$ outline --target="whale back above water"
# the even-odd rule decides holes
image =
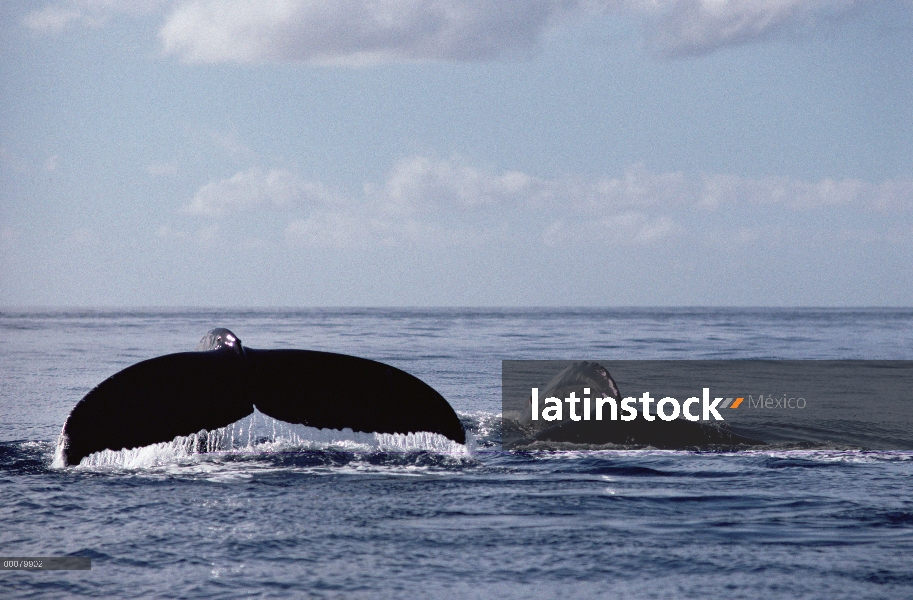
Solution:
[[[312,427],[383,433],[435,432],[459,443],[466,443],[465,430],[453,409],[437,391],[413,375],[377,361],[335,353],[304,350],[259,350],[245,347],[231,331],[222,328],[210,330],[199,342],[198,351],[165,355],[137,363],[107,378],[77,403],[64,424],[60,439],[65,464],[76,464],[93,452],[136,448],[226,426],[251,414],[254,409],[279,420]]]
[[[215,350],[230,352],[240,355],[245,354],[240,340],[229,330],[224,328],[214,328],[207,332],[200,341],[197,346],[196,351],[201,352]]]

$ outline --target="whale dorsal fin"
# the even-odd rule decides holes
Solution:
[[[214,328],[207,332],[200,341],[195,349],[198,351],[228,351],[237,354],[243,354],[243,348],[240,339],[228,329],[224,328]]]

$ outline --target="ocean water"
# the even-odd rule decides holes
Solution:
[[[92,571],[0,572],[0,597],[234,598],[239,597],[417,598],[456,596],[475,598],[581,597],[650,598],[913,598],[913,453],[848,450],[767,450],[725,453],[641,450],[503,452],[499,445],[501,359],[913,359],[913,309],[830,310],[784,309],[458,310],[318,309],[272,310],[1,311],[0,329],[0,554],[7,556],[92,556]],[[79,466],[62,469],[53,465],[55,441],[69,411],[93,386],[120,369],[152,356],[193,349],[204,332],[215,326],[231,328],[248,347],[317,349],[352,354],[390,363],[422,378],[448,398],[471,433],[466,447],[432,435],[397,436],[322,431],[280,423],[258,413],[225,429],[218,452],[197,452],[200,441],[189,438],[136,450],[96,454]]]

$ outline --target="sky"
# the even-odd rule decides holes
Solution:
[[[0,307],[620,306],[913,306],[913,0],[2,0],[0,9]]]

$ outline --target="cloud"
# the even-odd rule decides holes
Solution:
[[[520,199],[527,201],[549,194],[549,182],[515,171],[510,171],[499,174],[492,174],[468,165],[459,157],[445,160],[416,156],[401,160],[392,170],[381,189],[377,191],[371,186],[367,186],[366,194],[375,196],[391,210],[410,212],[423,209],[441,210],[460,209],[515,202]]]
[[[246,171],[239,172],[229,178],[211,182],[203,186],[197,193],[189,204],[182,208],[183,213],[194,215],[215,216],[246,211],[264,206],[285,207],[302,204],[333,202],[334,195],[322,185],[304,182],[288,171],[277,169],[267,171],[257,168],[253,168]]]
[[[286,239],[294,245],[298,245],[318,247],[323,246],[346,248],[361,245],[359,231],[366,229],[366,221],[349,212],[340,212],[318,211],[307,218],[295,220],[289,223],[284,232]]]
[[[41,33],[59,33],[73,26],[98,27],[107,23],[112,16],[119,14],[137,17],[151,13],[165,6],[173,4],[174,0],[63,0],[49,3],[43,7],[29,12],[22,20],[23,25],[33,31]]]
[[[703,205],[713,207],[723,204],[777,204],[799,210],[807,210],[835,206],[853,206],[881,211],[898,210],[910,206],[913,199],[913,179],[893,179],[878,183],[855,179],[838,180],[827,178],[814,182],[781,177],[758,179],[742,178],[729,175],[706,175],[701,177],[697,190],[700,195],[699,200]]]
[[[182,3],[170,16],[159,34],[166,50],[189,62],[225,62],[300,61],[319,63],[367,64],[380,62],[426,60],[485,60],[507,53],[529,51],[549,29],[593,3],[576,0],[339,0],[332,2],[313,0],[194,0]]]
[[[250,148],[240,141],[237,135],[233,132],[226,133],[214,131],[209,131],[208,136],[211,143],[221,151],[230,156],[242,157],[253,157],[254,153]]]
[[[891,179],[876,183],[855,179],[839,179],[825,178],[818,181],[812,181],[783,177],[749,178],[726,174],[705,174],[689,175],[682,172],[653,173],[642,162],[629,166],[621,177],[600,179],[593,182],[552,182],[552,195],[559,201],[594,208],[628,208],[689,206],[710,210],[726,206],[775,205],[796,210],[809,210],[837,206],[852,206],[868,210],[886,211],[903,209],[913,204],[913,179]]]
[[[306,218],[295,220],[289,223],[284,232],[285,242],[294,246],[340,248],[418,246],[445,247],[476,245],[492,236],[470,218],[462,223],[446,225],[432,220],[413,218],[396,218],[388,214],[370,215],[362,206],[354,209],[318,210]]]
[[[640,12],[654,16],[648,27],[648,39],[663,54],[670,56],[701,55],[723,47],[743,44],[763,39],[780,32],[806,30],[818,23],[848,14],[853,8],[866,4],[872,4],[874,0],[670,0],[666,2],[645,0],[629,4]]]
[[[553,222],[543,231],[542,238],[546,246],[555,248],[569,244],[573,247],[579,246],[588,240],[602,244],[606,242],[635,244],[639,245],[648,244],[668,238],[677,234],[679,227],[668,215],[649,215],[635,210],[607,216],[569,221],[560,219]],[[606,246],[600,246],[604,251]]]
[[[495,228],[485,222],[484,215],[489,208],[501,213],[524,207],[535,201],[548,186],[548,182],[516,171],[493,173],[469,165],[459,156],[448,160],[414,156],[399,161],[390,171],[382,184],[366,184],[362,197],[338,202],[336,207],[317,210],[307,217],[293,221],[285,231],[286,241],[297,245],[347,248],[374,245],[386,246],[415,245],[453,246],[477,244],[493,236]]]
[[[49,33],[54,33],[62,31],[75,22],[80,22],[87,23],[89,20],[82,11],[57,5],[49,5],[42,9],[31,12],[23,19],[23,24],[30,29],[35,31]]]
[[[722,48],[762,40],[782,32],[804,32],[819,24],[850,14],[854,8],[889,0],[375,0],[338,0],[329,4],[315,0],[189,0],[174,10],[159,33],[165,50],[189,62],[301,62],[359,65],[390,62],[441,60],[462,61],[485,60],[507,55],[528,55],[551,30],[608,14],[615,18],[632,17],[642,23],[648,43],[665,57],[702,55]]]
[[[693,229],[704,230],[715,212],[736,215],[747,209],[766,211],[787,223],[792,212],[833,213],[909,212],[913,205],[913,180],[896,179],[875,183],[853,179],[808,181],[780,177],[748,178],[733,175],[651,171],[642,163],[632,165],[617,177],[586,178],[576,177],[543,178],[515,170],[495,171],[474,167],[458,156],[446,160],[414,155],[395,164],[380,183],[367,183],[362,194],[349,197],[320,182],[304,182],[286,170],[251,169],[204,185],[182,212],[217,219],[231,214],[273,212],[287,215],[282,235],[285,242],[296,246],[344,248],[409,245],[470,245],[510,239],[516,235],[540,237],[547,246],[558,247],[570,239],[605,239],[641,244],[675,238]],[[743,238],[752,238],[752,232],[746,229]]]
[[[115,15],[141,16],[169,10],[158,33],[165,52],[187,62],[216,63],[304,62],[318,64],[370,65],[380,63],[422,61],[475,61],[530,54],[551,31],[601,17],[632,19],[642,24],[648,45],[665,57],[699,56],[727,47],[763,40],[783,33],[802,34],[821,24],[849,15],[858,7],[887,3],[891,0],[338,0],[331,2],[321,0],[57,0],[27,14],[22,23],[36,32],[55,33],[73,26],[101,26]]]

